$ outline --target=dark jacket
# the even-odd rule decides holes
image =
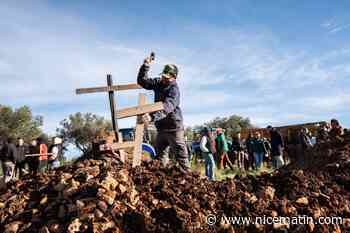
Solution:
[[[270,134],[271,138],[271,152],[272,156],[279,156],[283,154],[284,141],[281,135],[278,131],[274,130],[272,130]]]
[[[40,150],[39,145],[33,146],[34,145],[30,145],[29,148],[29,154],[39,154],[40,152]],[[32,157],[27,157],[27,160],[31,162],[35,161],[39,161],[39,157],[37,156],[30,156]]]
[[[182,113],[180,107],[180,93],[178,85],[175,81],[167,85],[161,83],[160,78],[156,78],[150,79],[148,76],[149,66],[145,65],[142,65],[139,71],[137,79],[138,84],[144,88],[148,90],[153,90],[155,95],[155,102],[163,101],[164,110],[152,114],[153,120],[155,121],[155,125],[158,131],[174,131],[183,130],[183,118]]]
[[[338,137],[342,135],[342,127],[338,126],[340,127],[331,128],[331,130],[329,132],[329,137],[332,139],[336,139],[334,138]]]
[[[245,144],[248,154],[252,154],[253,153],[253,149],[254,139],[253,137],[248,137],[245,143]]]
[[[263,141],[264,139],[264,143],[265,147],[269,153],[271,150],[271,145],[270,141],[264,138]]]
[[[304,132],[300,132],[299,135],[299,144],[303,147],[301,148],[306,149],[312,146],[311,140],[309,136],[305,133]]]
[[[252,151],[255,153],[267,153],[267,148],[266,150],[265,144],[263,139],[256,139],[256,137],[253,141],[252,146]]]
[[[17,145],[17,153],[16,162],[20,162],[18,163],[24,162],[26,158],[25,155],[29,153],[29,149],[27,145],[23,145],[21,146]]]
[[[17,155],[17,151],[16,146],[12,143],[6,143],[3,147],[1,153],[1,160],[4,161],[8,161],[15,162]]]
[[[244,149],[244,145],[241,140],[240,140],[236,138],[232,140],[232,142],[231,146],[230,151],[237,152],[243,151]]]
[[[328,133],[330,133],[324,128],[320,128],[318,131],[317,139],[317,143],[319,141],[324,141],[328,139],[329,135]]]
[[[34,145],[30,145],[29,148],[29,154],[39,154],[40,152],[39,145],[33,146]]]

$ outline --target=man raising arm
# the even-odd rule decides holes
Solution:
[[[152,60],[151,58],[146,58],[138,73],[137,81],[139,85],[148,90],[154,90],[155,102],[163,102],[164,110],[153,113],[152,118],[158,131],[156,141],[156,150],[159,157],[162,161],[164,165],[166,165],[168,156],[167,153],[169,150],[174,152],[177,160],[182,168],[185,170],[190,170],[187,150],[184,138],[184,129],[182,112],[180,106],[180,93],[178,85],[176,81],[178,77],[178,69],[176,65],[172,64],[165,65],[160,78],[149,78],[148,74]]]

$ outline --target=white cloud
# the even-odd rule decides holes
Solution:
[[[249,31],[242,29],[235,29],[188,26],[179,35],[201,35],[194,43],[163,42],[161,39],[152,43],[145,40],[147,46],[156,48],[157,63],[152,67],[152,75],[156,75],[161,71],[163,63],[177,63],[180,68],[179,83],[181,87],[184,116],[186,125],[198,124],[217,116],[236,114],[251,118],[253,122],[260,126],[271,124],[285,124],[291,122],[321,120],[320,117],[328,117],[327,112],[344,110],[349,105],[341,85],[348,80],[350,73],[349,48],[325,51],[321,54],[311,54],[301,49],[292,49],[280,42],[277,36],[267,31]],[[106,94],[102,93],[90,95],[75,96],[74,88],[100,86],[105,85],[105,74],[112,73],[116,83],[135,83],[137,70],[143,58],[149,51],[134,42],[105,40],[101,34],[96,33],[95,28],[76,16],[53,10],[41,3],[34,6],[25,6],[30,9],[22,10],[17,6],[8,6],[0,11],[0,34],[5,36],[0,38],[0,78],[2,82],[0,89],[0,99],[2,103],[16,105],[28,104],[45,117],[45,129],[52,132],[61,120],[69,114],[77,111],[98,113],[109,119],[108,104]],[[134,106],[137,102],[137,91],[118,94],[118,107]],[[341,92],[336,99],[318,99],[326,87],[330,94]],[[134,120],[121,121],[121,126],[131,126]],[[328,28],[332,26],[332,22],[325,22],[324,27]]]
[[[350,102],[350,94],[341,93],[341,94],[323,96],[306,98],[304,101],[306,105],[316,111],[329,111],[340,110],[345,106],[349,106]]]
[[[345,23],[335,19],[330,19],[332,20],[327,20],[322,23],[321,22],[321,27],[322,27],[327,30],[329,34],[333,34],[346,30],[350,28],[350,24],[349,23]]]

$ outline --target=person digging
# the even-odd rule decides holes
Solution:
[[[154,60],[154,54],[151,54],[151,56],[145,59],[144,62],[140,68],[137,78],[137,83],[145,89],[154,91],[154,98],[155,102],[161,101],[163,104],[164,110],[156,112],[150,115],[146,113],[143,117],[144,122],[154,121],[157,130],[156,145],[156,150],[158,157],[165,167],[169,161],[169,156],[168,152],[170,151],[174,152],[176,160],[184,171],[189,171],[190,167],[186,145],[184,138],[184,129],[182,112],[180,106],[180,91],[176,81],[178,77],[178,69],[176,65],[170,64],[165,65],[160,78],[149,78],[148,74],[151,64]]]

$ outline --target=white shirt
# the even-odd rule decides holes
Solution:
[[[201,139],[200,144],[200,148],[202,152],[209,153],[209,150],[206,146],[208,141],[207,136],[203,136]]]
[[[56,160],[58,156],[58,148],[59,147],[55,146],[52,148],[52,152],[50,153],[52,153],[51,158],[52,160]]]

